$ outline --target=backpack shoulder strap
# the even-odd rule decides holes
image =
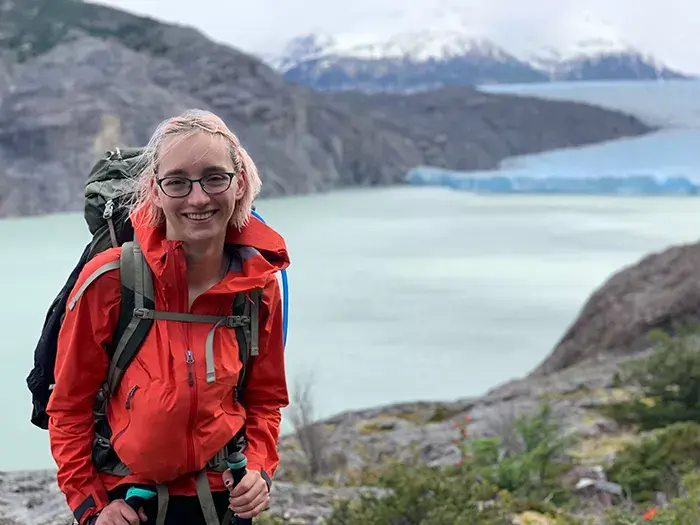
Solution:
[[[251,356],[257,356],[259,353],[259,324],[260,302],[262,294],[262,289],[254,289],[248,292],[241,292],[236,294],[233,303],[233,315],[239,315],[250,320],[242,326],[235,327],[237,340],[239,349],[239,355],[242,365],[238,383],[236,387],[236,401],[242,401],[244,389],[247,382],[249,361]]]
[[[134,358],[153,323],[154,319],[137,315],[145,309],[153,310],[155,306],[153,280],[150,268],[146,262],[138,243],[134,240],[123,244],[120,259],[121,297],[121,305],[119,318],[112,342],[108,349],[110,364],[107,379],[107,384],[110,395],[114,394],[126,368]]]

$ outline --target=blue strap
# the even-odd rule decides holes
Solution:
[[[288,311],[289,305],[288,282],[286,268],[280,271],[282,276],[283,306],[283,322],[284,344],[286,348],[288,326]],[[260,220],[264,224],[266,224],[264,220],[255,210],[251,210],[251,214]]]

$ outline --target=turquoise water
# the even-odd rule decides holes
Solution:
[[[648,253],[678,242],[693,241],[700,230],[700,202],[690,199],[477,196],[435,188],[393,188],[274,200],[259,203],[260,214],[286,236],[291,254],[290,283],[290,329],[286,356],[291,388],[296,378],[314,374],[318,416],[398,401],[425,399],[452,399],[480,394],[498,383],[527,372],[546,356],[591,292],[613,272]],[[0,245],[13,247],[0,258],[0,282],[5,300],[0,303],[3,336],[0,388],[4,400],[0,438],[0,469],[52,466],[46,433],[29,425],[30,397],[24,381],[32,363],[32,354],[47,307],[72,268],[88,236],[80,213],[0,222]]]

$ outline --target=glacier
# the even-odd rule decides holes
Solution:
[[[417,166],[407,172],[405,178],[409,184],[439,186],[478,193],[604,195],[669,196],[670,195],[700,195],[700,81],[641,82],[601,82],[572,85],[553,84],[491,87],[483,91],[535,96],[545,98],[583,102],[635,115],[659,130],[640,137],[626,138],[575,148],[569,148],[505,159],[495,170],[467,171],[450,170],[431,166]]]
[[[476,193],[523,194],[613,195],[659,196],[668,195],[700,195],[700,182],[683,175],[643,173],[633,174],[603,174],[588,176],[565,174],[537,175],[525,172],[509,171],[479,172],[464,172],[445,170],[428,166],[418,166],[408,171],[406,181],[414,185],[439,186]]]
[[[479,193],[547,194],[632,195],[700,195],[700,129],[692,127],[678,127],[659,131],[639,138],[621,139],[601,144],[574,148],[570,148],[506,159],[495,170],[461,171],[429,166],[417,166],[406,172],[405,179],[409,184],[439,186]]]

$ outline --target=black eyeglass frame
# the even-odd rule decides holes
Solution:
[[[156,177],[155,179],[156,183],[166,196],[173,198],[185,198],[191,193],[194,183],[199,183],[203,191],[209,195],[217,195],[227,191],[230,187],[234,177],[237,175],[233,172],[217,172],[215,173],[211,173],[197,179],[192,179],[182,176],[168,176],[160,178]],[[188,185],[187,193],[175,196],[169,194],[166,189],[163,188],[162,183],[168,179],[177,179],[187,181]],[[229,180],[225,188],[219,191],[213,192],[207,191],[205,187],[205,180],[213,176],[220,176],[223,175],[227,175]]]

